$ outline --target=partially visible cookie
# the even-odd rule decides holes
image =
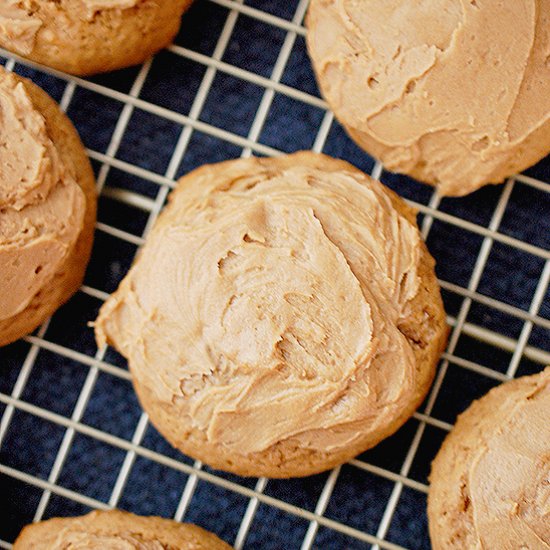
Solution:
[[[80,287],[91,250],[96,212],[95,182],[91,166],[75,129],[53,100],[46,93],[31,82],[0,68],[0,346],[7,344],[31,332],[73,294]]]
[[[319,85],[330,106],[351,137],[371,155],[381,160],[386,168],[436,186],[441,195],[462,196],[490,183],[497,183],[537,162],[550,152],[550,0],[422,0],[311,0],[307,19],[307,43]]]
[[[243,475],[278,477],[306,476],[341,464],[392,434],[408,419],[428,391],[447,333],[444,312],[432,260],[417,228],[415,214],[397,195],[346,162],[307,151],[278,158],[235,160],[203,167],[182,178],[125,280],[103,306],[95,325],[98,345],[110,342],[128,359],[139,400],[159,431],[176,447],[214,467]]]
[[[19,0],[3,0],[0,4],[0,46],[33,60],[63,71],[78,75],[88,75],[126,67],[140,63],[170,43],[179,30],[182,13],[188,8],[192,0]]]
[[[550,366],[537,375],[519,378],[496,387],[461,414],[432,464],[428,505],[429,529],[434,550],[458,550],[478,548],[506,550],[548,550],[550,546]]]
[[[144,517],[117,510],[95,511],[84,516],[69,518],[56,518],[30,525],[24,528],[14,544],[14,550],[64,550],[68,548],[76,550],[105,550],[112,549],[137,550],[230,550],[230,546],[211,533],[195,525],[179,523],[175,521],[158,517]]]

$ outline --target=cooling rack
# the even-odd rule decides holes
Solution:
[[[429,547],[425,506],[430,462],[459,412],[491,387],[511,377],[537,372],[550,362],[550,293],[550,160],[545,161],[501,186],[491,186],[463,199],[441,199],[431,188],[387,172],[349,140],[319,95],[306,54],[303,22],[308,0],[197,0],[187,15],[175,44],[142,66],[91,79],[73,78],[0,51],[5,68],[32,78],[57,100],[78,128],[95,169],[100,197],[95,246],[84,284],[75,297],[29,337],[0,350],[0,496],[4,507],[0,523],[0,547],[8,549],[24,524],[57,515],[72,515],[114,507],[194,522],[218,534],[237,548],[358,548],[413,549]],[[427,400],[401,430],[379,446],[331,472],[300,480],[245,479],[215,471],[172,450],[150,425],[135,399],[125,361],[111,349],[97,349],[87,323],[94,319],[103,300],[116,288],[179,176],[204,163],[251,155],[274,155],[308,148],[348,160],[402,194],[418,211],[420,227],[434,257],[451,328],[450,339]]]

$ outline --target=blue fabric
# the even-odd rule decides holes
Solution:
[[[390,481],[348,465],[342,468],[324,516],[362,531],[375,535],[394,484]],[[16,409],[0,453],[0,463],[47,480],[65,432],[62,427]],[[108,501],[126,452],[77,433],[57,482],[61,486],[104,502]],[[495,241],[479,285],[480,293],[527,311],[544,265],[543,259]],[[70,418],[90,367],[41,349],[20,399]],[[181,122],[135,108],[115,158],[163,175],[183,127]],[[188,475],[138,456],[118,506],[137,513],[173,516]],[[166,51],[155,57],[140,98],[180,114],[188,115],[207,67]],[[215,76],[199,120],[246,138],[265,90],[219,71]],[[81,422],[130,441],[141,412],[130,382],[100,371]],[[262,144],[288,152],[312,146],[324,113],[317,108],[276,93],[259,139]],[[281,30],[240,14],[222,61],[269,78],[286,33]],[[484,237],[436,219],[429,234],[428,245],[437,262],[437,273],[442,279],[464,287],[468,285]],[[544,249],[550,248],[550,194],[516,182],[498,231]],[[247,498],[199,479],[186,518],[233,542],[248,502]],[[67,110],[87,147],[105,154],[124,104],[78,86]],[[56,313],[44,338],[92,358],[97,351],[88,322],[95,318],[101,301],[80,292]],[[299,548],[308,527],[308,521],[261,503],[251,525],[245,548]],[[98,230],[85,284],[108,293],[114,290],[130,266],[137,247]],[[434,417],[451,423],[470,402],[496,384],[494,380],[450,364],[432,413]],[[429,548],[424,493],[404,487],[387,533],[387,540],[414,549]],[[228,12],[226,8],[207,0],[197,1],[187,16],[176,43],[205,55],[212,55]],[[31,521],[42,491],[3,474],[0,478],[0,494],[7,507],[0,522],[0,538],[12,542],[23,525]],[[487,228],[503,188],[490,186],[462,199],[443,199],[439,210]],[[241,147],[196,130],[176,174],[183,174],[200,165],[240,156]],[[313,512],[328,473],[305,479],[268,482],[265,494]],[[413,418],[395,435],[360,458],[396,473],[400,470],[419,424]],[[139,236],[143,233],[149,215],[139,209],[102,197],[99,202],[99,221]],[[297,38],[281,83],[319,96],[302,37]],[[462,334],[455,354],[504,373],[512,354]],[[517,339],[524,325],[517,319],[474,301],[466,321]],[[374,162],[347,137],[340,125],[334,121],[323,151],[371,172]],[[10,395],[31,345],[21,341],[0,350],[0,392]],[[444,436],[444,431],[428,425],[423,434],[408,477],[427,484],[429,465]],[[114,168],[110,169],[105,187],[124,188],[154,199],[159,191],[159,185]],[[433,190],[404,177],[384,172],[382,181],[403,196],[426,206]],[[366,544],[321,526],[315,539],[315,548],[367,548]],[[62,97],[65,81],[17,64],[15,70],[41,84],[57,101]],[[128,94],[139,68],[133,68],[92,79],[97,83]],[[54,493],[43,517],[85,513],[87,508]],[[290,21],[297,1],[251,0],[246,3]],[[192,461],[172,449],[150,426],[141,445],[191,465]],[[528,344],[550,352],[548,332],[535,325]],[[550,182],[550,162],[548,158],[526,172],[542,181]],[[456,316],[464,299],[459,295],[443,291],[448,314]],[[541,366],[523,357],[517,375],[535,373]],[[253,489],[255,481],[216,472],[221,477]],[[125,361],[111,349],[104,360],[126,369]],[[550,298],[548,290],[539,315],[550,318]]]

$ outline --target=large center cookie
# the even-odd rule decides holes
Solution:
[[[427,391],[446,333],[443,310],[431,259],[419,235],[413,211],[393,193],[348,164],[309,152],[276,159],[246,159],[204,167],[182,178],[126,279],[103,307],[95,327],[99,343],[111,342],[127,357],[142,404],[159,430],[182,451],[211,465],[242,474],[277,477],[304,475],[332,467],[367,449],[395,431],[411,415]]]

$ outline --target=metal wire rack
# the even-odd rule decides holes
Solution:
[[[54,96],[79,128],[96,172],[100,197],[96,244],[84,286],[72,300],[28,338],[0,350],[0,497],[8,507],[0,522],[0,547],[8,549],[23,524],[48,517],[116,507],[198,523],[222,536],[237,548],[429,548],[425,512],[429,463],[458,413],[492,386],[514,376],[536,372],[550,362],[550,297],[550,162],[546,161],[502,186],[487,188],[465,199],[442,199],[430,188],[388,173],[349,141],[318,94],[305,53],[303,22],[308,0],[198,0],[185,19],[175,44],[142,66],[89,80],[71,77],[2,52],[6,68],[31,77]],[[94,318],[101,303],[118,284],[179,176],[201,163],[248,155],[275,155],[305,147],[346,158],[400,192],[418,209],[422,233],[438,262],[438,272],[452,331],[429,396],[414,417],[392,438],[334,471],[303,480],[244,479],[218,472],[171,450],[154,430],[134,399],[125,362],[112,349],[97,349],[86,323]]]

